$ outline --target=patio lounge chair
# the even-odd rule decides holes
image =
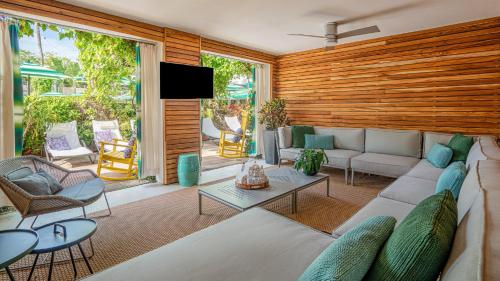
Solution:
[[[59,159],[87,156],[92,164],[94,161],[93,157],[94,152],[87,148],[84,142],[79,139],[77,131],[77,122],[75,121],[64,123],[59,123],[49,124],[46,134],[46,142],[44,146],[46,156],[48,161],[53,161]]]
[[[111,216],[111,210],[106,195],[104,182],[98,178],[96,174],[90,170],[80,170],[70,171],[38,157],[34,156],[23,156],[0,161],[0,187],[21,214],[22,219],[15,228],[18,228],[26,217],[36,216],[30,227],[32,227],[39,215],[60,211],[73,208],[82,208],[84,217],[86,216],[85,206],[90,205],[104,195],[109,213]],[[62,186],[62,190],[49,195],[35,195],[18,186],[13,182],[33,173],[43,171],[51,176]]]
[[[206,136],[213,139],[219,139],[219,138],[221,134],[220,130],[216,127],[215,126],[211,118],[203,118],[202,121],[202,133]]]
[[[92,124],[94,136],[94,143],[98,151],[101,148],[100,143],[101,141],[111,143],[127,144],[127,141],[123,140],[123,138],[121,134],[119,125],[118,120],[114,120],[100,121],[93,120]],[[104,147],[105,151],[110,151],[114,149],[120,151],[126,150],[126,147],[119,146],[105,145]]]
[[[246,157],[245,150],[246,137],[249,113],[245,111],[242,111],[241,126],[234,131],[225,130],[221,132],[219,143],[219,156],[227,158],[239,158]]]
[[[238,132],[241,128],[241,126],[238,116],[225,116],[224,119],[229,129],[234,132]]]

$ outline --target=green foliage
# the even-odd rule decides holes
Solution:
[[[264,125],[266,129],[270,130],[274,130],[278,128],[278,127],[282,127],[289,124],[289,120],[286,114],[286,103],[284,99],[279,98],[275,98],[270,101],[266,102],[259,111],[258,122]]]
[[[130,102],[125,103],[116,101],[110,97],[103,97],[98,100],[95,96],[69,97],[42,97],[38,95],[25,96],[24,104],[25,108],[24,113],[24,154],[35,154],[40,155],[43,150],[43,146],[45,142],[45,133],[48,124],[53,123],[69,122],[75,120],[77,121],[79,137],[88,145],[93,143],[92,120],[110,120],[117,119],[121,125],[120,128],[124,138],[129,138],[131,134],[130,124],[129,120],[135,118],[136,114],[133,104]]]
[[[300,153],[294,163],[294,168],[298,171],[300,171],[307,175],[315,175],[320,169],[322,164],[328,163],[328,159],[323,149],[318,150],[314,149],[303,149]]]
[[[77,120],[79,137],[88,145],[93,143],[92,120],[118,120],[123,137],[127,138],[131,135],[130,120],[136,117],[134,98],[126,102],[118,101],[112,98],[127,89],[132,96],[135,96],[134,74],[136,69],[135,56],[135,42],[104,35],[62,28],[54,25],[36,24],[27,20],[20,20],[20,36],[35,36],[37,27],[43,31],[48,29],[58,32],[60,39],[67,38],[72,38],[79,51],[78,63],[49,53],[44,57],[45,65],[51,68],[69,76],[76,76],[82,74],[88,82],[83,97],[42,97],[38,94],[50,91],[54,80],[31,77],[32,94],[26,97],[24,101],[24,154],[42,154],[47,124]],[[28,52],[21,52],[22,62],[40,63],[42,58]],[[121,78],[132,80],[125,90]],[[72,85],[72,79],[66,79],[64,82],[67,87]]]
[[[210,67],[214,69],[214,98],[227,98],[228,94],[226,87],[227,88],[233,78],[238,77],[252,77],[252,64],[244,62],[237,60],[226,58],[219,56],[207,54],[201,54],[202,65],[206,67]]]
[[[39,57],[32,53],[32,52],[24,50],[20,50],[20,61],[24,63],[40,64],[40,60]]]
[[[31,94],[37,95],[51,91],[52,87],[54,81],[50,79],[46,79],[39,77],[31,77],[30,81],[31,85]]]
[[[116,37],[112,37],[101,34],[87,32],[68,29],[64,29],[59,32],[60,39],[67,38],[71,38],[75,39],[74,44],[79,50],[79,54],[78,59],[80,63],[81,70],[88,82],[87,88],[86,92],[95,95],[99,98],[104,95],[116,95],[120,93],[123,86],[121,80],[122,78],[126,78],[132,81],[136,68],[135,59],[136,55],[135,42]],[[135,88],[135,83],[130,83],[129,90],[133,91]]]

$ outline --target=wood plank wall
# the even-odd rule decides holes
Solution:
[[[164,106],[165,110],[164,119],[164,184],[170,184],[178,181],[177,174],[177,161],[179,154],[186,153],[200,153],[201,134],[200,115],[200,99],[194,100],[164,100]],[[201,40],[199,36],[165,28],[164,40],[165,54],[165,61],[168,62],[192,65],[200,65],[200,52]]]
[[[500,135],[500,17],[352,43],[339,45],[333,50],[320,49],[284,55],[278,58],[275,80],[275,95],[288,100],[288,113],[293,123],[328,126],[415,129],[426,131],[453,132]]]
[[[77,24],[80,24],[127,34],[162,42],[163,38],[164,29],[161,27],[140,22],[84,8],[56,1],[44,0],[0,0],[0,8],[61,20]]]

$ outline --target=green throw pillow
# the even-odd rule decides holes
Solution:
[[[429,197],[415,207],[393,232],[378,255],[366,276],[364,280],[407,281],[411,280],[428,281],[435,281],[446,262],[452,245],[457,225],[457,206],[452,194],[449,189]]]
[[[334,136],[332,135],[317,135],[305,134],[305,144],[304,148],[307,149],[319,149],[330,150],[334,149]]]
[[[436,194],[444,190],[450,190],[454,196],[455,200],[458,200],[461,188],[464,181],[467,173],[465,164],[461,161],[457,161],[450,164],[440,175],[436,184]]]
[[[332,281],[336,280],[349,281],[361,281],[369,269],[380,249],[393,231],[396,221],[394,217],[380,216],[372,217],[359,224],[336,240],[329,245],[309,266],[300,277],[298,281]]]
[[[448,146],[449,147],[453,150],[452,162],[457,161],[461,161],[465,162],[467,158],[469,151],[472,146],[474,142],[473,138],[471,137],[465,136],[461,134],[454,134],[451,140],[449,141]]]
[[[314,129],[312,126],[292,126],[292,146],[295,148],[304,148],[305,142],[305,134],[309,134],[313,135],[315,134]]]

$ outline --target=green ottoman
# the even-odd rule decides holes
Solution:
[[[179,184],[182,186],[191,187],[189,186],[197,185],[199,180],[199,173],[200,167],[199,155],[195,153],[188,153],[179,155],[178,162],[178,176]]]

